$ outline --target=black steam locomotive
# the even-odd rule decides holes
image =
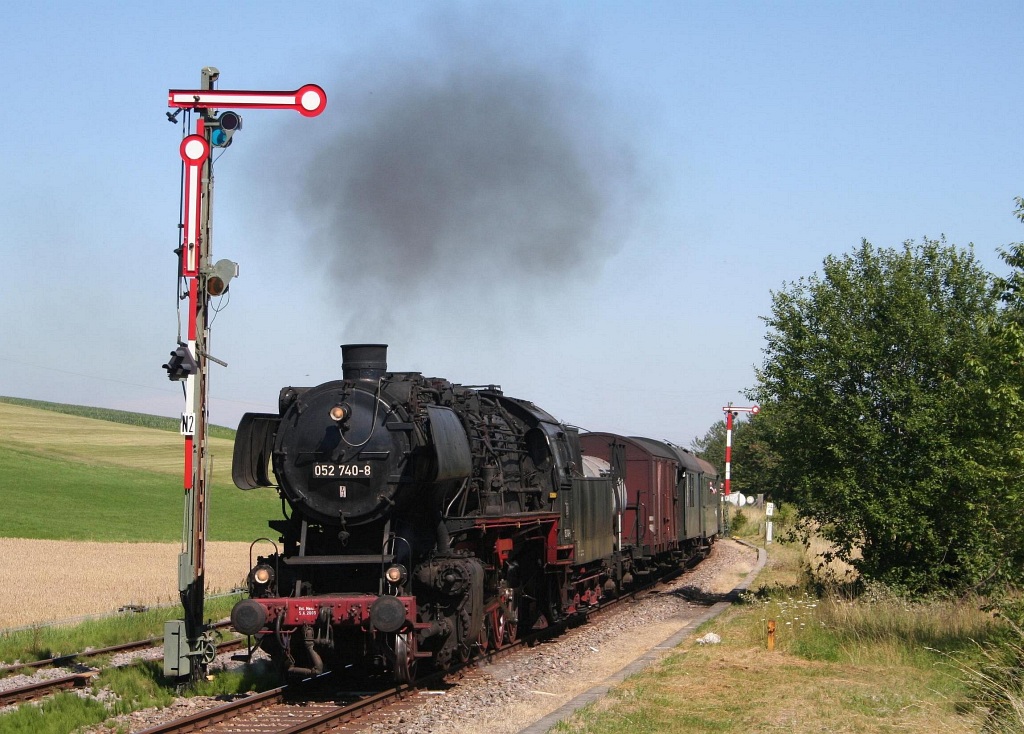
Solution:
[[[500,648],[516,640],[520,631],[563,623],[648,571],[709,546],[717,527],[695,543],[678,538],[657,547],[635,541],[648,535],[641,495],[625,486],[626,466],[582,457],[579,433],[529,402],[505,396],[497,386],[465,387],[414,372],[387,372],[385,345],[345,345],[343,349],[343,379],[308,388],[283,388],[277,414],[245,414],[237,431],[232,478],[241,489],[278,485],[284,517],[269,523],[281,543],[260,539],[267,554],[256,557],[248,577],[249,597],[236,605],[231,616],[235,630],[256,638],[286,673],[303,676],[352,664],[390,674],[398,681],[413,680],[419,659],[442,669],[483,649]],[[630,508],[637,527],[623,531],[622,520]],[[680,464],[671,482],[683,482],[685,471]]]

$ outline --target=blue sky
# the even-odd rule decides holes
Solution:
[[[314,82],[328,91],[328,109],[316,120],[281,111],[246,111],[244,128],[215,164],[214,255],[239,261],[241,273],[213,324],[211,352],[230,366],[212,368],[212,421],[233,426],[243,411],[273,410],[280,387],[318,383],[340,375],[340,343],[388,342],[390,369],[419,371],[467,384],[495,383],[584,428],[651,436],[689,445],[754,383],[772,290],[817,270],[827,255],[848,252],[864,237],[879,247],[939,235],[974,250],[986,268],[1003,273],[996,248],[1023,239],[1012,197],[1023,194],[1019,69],[1024,35],[1019,8],[1008,3],[375,2],[138,4],[46,2],[13,4],[3,15],[5,102],[0,252],[6,278],[0,288],[0,394],[178,415],[182,394],[160,368],[177,336],[176,262],[181,128],[165,120],[167,89],[198,87],[201,66],[219,67],[221,89],[292,89]],[[540,151],[529,168],[508,173],[492,151],[516,153],[522,140]],[[407,149],[431,162],[425,180],[403,155]]]

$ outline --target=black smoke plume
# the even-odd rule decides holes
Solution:
[[[613,212],[621,203],[631,169],[628,147],[616,142],[604,122],[605,116],[577,63],[558,70],[515,61],[493,50],[461,48],[434,60],[386,65],[334,96],[329,105],[331,134],[316,151],[296,203],[304,221],[313,223],[311,254],[341,295],[343,312],[369,331],[388,332],[415,313],[468,314],[502,301],[507,309],[560,293],[586,275],[596,275],[607,258],[617,250]]]

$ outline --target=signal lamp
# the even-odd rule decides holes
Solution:
[[[228,259],[223,259],[216,262],[208,272],[207,277],[206,290],[212,296],[219,296],[228,291],[230,281],[237,276],[239,271],[238,264]]]
[[[218,119],[221,129],[229,131],[242,130],[242,117],[235,112],[231,111],[225,111],[220,115]]]
[[[213,128],[210,137],[210,143],[215,147],[220,147],[225,148],[231,145],[233,134],[237,131],[242,129],[242,117],[233,111],[225,111],[216,118],[208,122],[208,125]]]

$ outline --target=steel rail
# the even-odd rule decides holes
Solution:
[[[513,642],[474,658],[447,671],[438,671],[418,679],[412,684],[405,684],[372,694],[322,713],[305,710],[297,706],[288,708],[287,714],[291,720],[286,728],[276,730],[274,734],[310,734],[330,731],[342,724],[406,698],[411,691],[435,685],[452,675],[499,659],[564,631],[566,624],[560,623],[525,635]],[[288,698],[296,692],[296,685],[279,687],[146,729],[138,734],[180,734],[204,730],[223,722],[235,720],[248,713],[290,703]],[[620,596],[590,611],[586,617],[603,615],[622,602],[633,598],[649,586]],[[260,731],[269,733],[270,717],[265,713],[261,716]],[[306,715],[310,718],[296,723],[293,717]],[[242,731],[240,723],[234,722],[232,731]]]
[[[86,672],[46,680],[0,692],[0,706],[5,706],[36,699],[57,691],[86,686],[95,672]]]
[[[72,688],[84,688],[92,677],[98,675],[101,671],[95,670],[35,682],[0,692],[0,707],[27,701],[33,701],[61,690]],[[244,638],[236,640],[228,640],[217,645],[218,652],[227,652],[238,649],[244,645]],[[140,643],[146,642],[141,640],[136,643],[128,643],[128,650],[136,649],[130,646],[146,647]],[[28,663],[33,666],[50,662],[49,660],[40,660],[35,663]],[[103,654],[99,650],[88,654]],[[116,645],[115,648],[125,648],[125,645]],[[71,655],[68,659],[75,659]]]
[[[36,661],[32,661],[0,667],[0,677],[22,670],[42,668],[50,666],[57,667],[93,657],[161,646],[164,640],[163,636],[159,636],[90,650],[82,652],[73,653]],[[230,625],[230,621],[222,621],[211,625],[215,628],[224,628]],[[237,644],[236,639],[218,645],[218,650],[223,645]]]
[[[186,732],[198,731],[221,721],[228,720],[250,711],[254,711],[284,702],[289,686],[283,686],[253,695],[212,708],[178,719],[143,730],[140,734],[175,734]]]
[[[35,682],[9,689],[0,692],[0,706],[39,699],[56,691],[76,687],[83,687],[88,684],[90,678],[98,674],[100,670],[92,670]],[[86,656],[100,655],[112,651],[117,652],[148,647],[144,643],[149,641],[138,641],[90,652]],[[245,644],[243,638],[218,643],[218,653],[227,652],[240,648]],[[26,664],[26,667],[36,667],[62,660],[73,662],[76,656],[65,656],[60,658]]]
[[[436,671],[409,684],[404,684],[365,696],[354,702],[341,705],[322,713],[298,706],[289,706],[284,714],[289,718],[286,728],[271,731],[272,717],[267,710],[261,715],[258,731],[279,734],[308,734],[331,731],[347,722],[406,698],[410,692],[435,685],[456,673],[463,672],[504,657],[562,633],[569,627],[578,624],[583,620],[603,616],[624,602],[635,598],[642,593],[676,578],[688,569],[689,565],[654,579],[649,583],[618,596],[594,608],[587,610],[577,619],[568,618],[541,630],[534,630],[512,642],[445,671]],[[297,692],[297,685],[290,685],[255,694],[146,729],[138,734],[182,734],[204,730],[223,722],[234,721],[231,731],[244,731],[243,724],[234,720],[248,713],[277,706],[287,706]],[[295,722],[294,717],[308,715],[305,721]]]

